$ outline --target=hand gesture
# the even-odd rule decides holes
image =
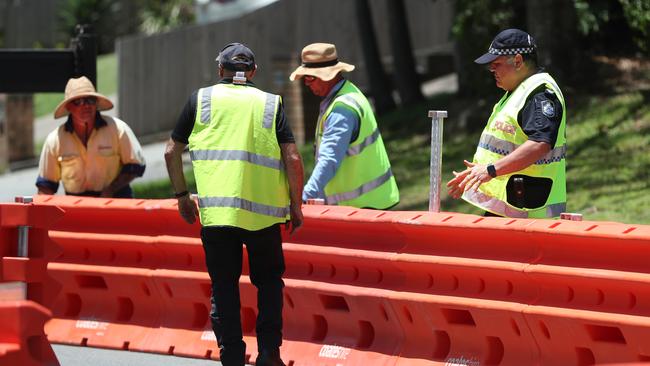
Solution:
[[[181,216],[188,224],[193,224],[196,220],[199,214],[197,206],[195,201],[190,198],[192,197],[188,194],[178,198],[178,209]]]

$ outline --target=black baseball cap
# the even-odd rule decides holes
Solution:
[[[225,69],[233,71],[249,71],[255,69],[255,58],[252,50],[242,43],[231,43],[223,47],[216,59],[217,62]]]
[[[527,54],[532,54],[536,52],[536,43],[532,36],[524,31],[517,29],[508,29],[499,33],[490,44],[488,52],[475,60],[474,62],[478,64],[486,64],[490,63],[500,56],[504,55]]]

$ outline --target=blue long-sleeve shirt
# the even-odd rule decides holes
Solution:
[[[303,201],[312,198],[325,198],[324,188],[327,184],[335,175],[345,156],[347,150],[352,140],[358,136],[360,123],[358,115],[349,109],[342,107],[335,107],[324,122],[324,129],[319,148],[316,154],[316,164],[311,176],[304,187],[303,196]],[[329,94],[324,98],[320,105],[320,110],[319,119],[328,108],[333,98],[347,80],[343,79],[333,87]]]

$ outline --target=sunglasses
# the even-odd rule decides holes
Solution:
[[[72,100],[71,103],[76,106],[79,106],[83,104],[90,105],[96,105],[97,103],[97,98],[93,97],[83,97],[85,98],[80,98]]]

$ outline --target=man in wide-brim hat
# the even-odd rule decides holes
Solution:
[[[36,182],[39,194],[53,194],[58,191],[59,182],[63,182],[65,193],[71,195],[128,198],[134,197],[129,183],[135,178],[143,175],[145,168],[145,162],[141,147],[133,132],[126,123],[117,118],[98,113],[113,108],[113,103],[105,96],[97,92],[89,79],[83,76],[79,78],[71,78],[66,85],[64,99],[54,110],[54,119],[68,115],[67,121],[48,135],[42,149],[39,165],[39,175]]]
[[[313,43],[303,48],[301,55],[302,63],[290,76],[290,80],[303,79],[306,86],[316,95],[322,97],[315,135],[315,150],[316,164],[312,174],[304,188],[303,200],[316,199],[324,199],[325,203],[333,205],[346,205],[364,208],[387,209],[399,203],[399,193],[371,105],[361,91],[350,81],[343,77],[341,73],[355,70],[353,65],[339,61],[336,48],[333,44],[323,43]]]

